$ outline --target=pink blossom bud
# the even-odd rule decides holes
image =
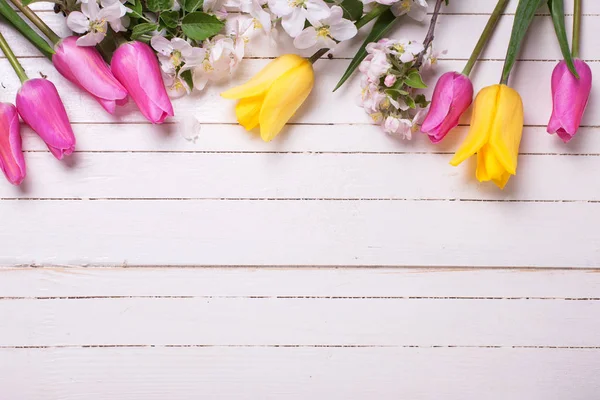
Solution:
[[[58,93],[53,83],[45,79],[39,78],[25,81],[17,94],[16,101],[16,107],[24,122],[30,126],[44,141],[54,156],[60,160],[66,155],[70,155],[74,151],[75,145],[75,138],[66,111]]]
[[[134,41],[122,45],[115,51],[111,63],[111,69],[114,75],[127,90],[144,116],[151,122],[155,124],[163,123],[166,118],[174,115],[171,102],[166,91],[156,55],[152,49],[145,43]]]
[[[390,75],[392,74],[388,75],[387,75],[384,80],[384,83],[386,87],[391,87],[395,84],[396,80],[397,79],[395,75]]]
[[[438,81],[434,90],[430,110],[421,127],[421,131],[428,134],[431,142],[437,143],[443,139],[449,131],[456,127],[462,114],[466,111],[472,102],[473,94],[473,85],[468,77],[457,72],[449,72],[442,75]]]
[[[579,75],[579,80],[569,71],[565,61],[561,61],[555,68],[552,75],[551,85],[553,101],[553,111],[547,129],[547,133],[556,133],[565,143],[569,142],[576,133],[579,127],[587,105],[592,85],[592,73],[590,68],[583,60],[575,59],[574,62],[576,70]]]
[[[77,86],[91,94],[102,106],[110,114],[114,113],[117,104],[121,105],[125,103],[127,99],[127,92],[121,83],[116,79],[96,48],[92,46],[77,46],[77,37],[71,36],[60,41],[55,47],[56,53],[52,56],[52,60],[57,70],[66,78]]]
[[[18,185],[22,182],[26,175],[26,170],[25,163],[22,151],[22,140],[20,134],[20,125],[17,110],[12,104],[6,103],[0,103],[0,168],[10,183],[14,185]]]

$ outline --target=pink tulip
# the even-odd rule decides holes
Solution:
[[[421,131],[428,134],[431,142],[436,143],[440,142],[446,135],[451,130],[457,126],[461,116],[469,107],[472,101],[473,95],[473,85],[468,77],[457,72],[449,72],[442,75],[438,81],[434,90],[432,101],[430,106],[430,110],[421,127]]]
[[[165,88],[162,76],[155,53],[148,45],[141,42],[134,41],[122,45],[115,51],[111,63],[111,68],[114,75],[127,90],[145,117],[151,122],[155,124],[163,123],[166,118],[174,115],[172,105]]]
[[[553,111],[547,129],[547,133],[556,133],[565,143],[569,142],[576,133],[579,127],[588,102],[592,84],[592,73],[590,68],[583,60],[575,59],[574,64],[580,78],[578,79],[569,71],[565,61],[561,61],[555,68],[552,75],[551,84],[553,103]]]
[[[20,133],[20,125],[17,110],[12,104],[6,103],[0,103],[0,168],[3,172],[10,183],[14,185],[18,185],[22,182],[26,175],[26,168],[22,150],[22,141]]]
[[[53,155],[60,160],[66,155],[70,155],[74,151],[75,145],[75,137],[63,104],[55,87],[50,81],[40,78],[25,81],[17,94],[16,101],[16,107],[24,122],[30,126],[44,141]]]
[[[67,79],[82,89],[90,93],[102,106],[105,110],[111,114],[115,112],[116,105],[123,105],[127,99],[127,92],[120,82],[116,79],[96,48],[92,46],[79,46],[76,44],[78,37],[71,36],[60,41],[55,47],[56,53],[52,56],[52,60],[57,70]]]

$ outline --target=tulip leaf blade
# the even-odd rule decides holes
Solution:
[[[367,55],[366,46],[370,43],[375,42],[382,38],[393,26],[397,19],[390,9],[386,9],[376,20],[370,33],[362,44],[338,83],[334,89],[334,92],[340,88],[349,78]]]
[[[343,11],[343,18],[353,21],[358,20],[363,14],[363,2],[359,0],[344,0],[339,4]]]
[[[142,24],[135,25],[132,30],[131,37],[132,41],[133,40],[139,39],[142,35],[158,30],[158,25],[154,23],[140,23]]]
[[[0,15],[15,28],[28,40],[40,50],[46,57],[51,58],[54,53],[55,53],[53,49],[44,38],[43,38],[27,24],[20,15],[16,13],[14,9],[8,4],[6,0],[0,0]]]
[[[522,42],[538,8],[546,0],[519,0],[519,1],[515,15],[513,26],[502,73],[501,82],[506,84],[515,61],[521,47]]]
[[[568,68],[575,77],[580,78],[575,68],[568,41],[566,32],[565,23],[564,4],[563,0],[548,0],[548,6],[552,18],[555,31],[563,57],[566,63]]]
[[[202,41],[218,34],[224,26],[224,22],[220,20],[216,17],[202,12],[192,12],[184,17],[182,21],[182,32],[189,38],[196,41]]]

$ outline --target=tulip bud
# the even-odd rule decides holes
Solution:
[[[96,48],[92,46],[77,46],[77,37],[72,36],[61,40],[55,47],[56,53],[52,56],[52,60],[57,70],[66,78],[77,86],[91,94],[102,106],[105,110],[111,114],[115,112],[116,105],[123,105],[127,99],[127,92],[120,82],[116,79]]]
[[[583,60],[575,59],[574,62],[576,70],[579,75],[579,80],[569,71],[565,61],[561,61],[555,68],[552,75],[551,84],[553,103],[553,111],[547,129],[547,133],[556,133],[565,143],[569,142],[576,133],[579,127],[588,102],[592,84],[592,73],[590,68]]]
[[[146,119],[155,124],[163,123],[166,118],[174,115],[171,102],[166,91],[156,55],[152,49],[145,43],[135,41],[121,45],[114,53],[111,63],[111,70],[117,79],[126,89]]]
[[[0,103],[0,168],[3,172],[10,183],[14,185],[18,185],[22,182],[26,175],[26,170],[25,163],[22,151],[22,140],[20,134],[20,125],[17,110],[12,104],[6,103]]]
[[[457,126],[461,116],[468,108],[472,102],[473,94],[473,86],[469,78],[462,74],[455,72],[449,72],[442,75],[438,81],[434,90],[429,112],[426,117],[421,127],[421,131],[428,134],[431,142],[436,143],[440,142],[446,135],[451,130]]]
[[[524,114],[522,100],[517,91],[503,84],[497,84],[482,89],[476,97],[469,132],[465,140],[450,162],[455,167],[477,152],[477,161],[476,176],[479,181],[492,181],[502,190],[511,176],[516,174],[520,143],[522,135]]]
[[[55,87],[50,81],[40,78],[25,81],[17,94],[16,101],[16,107],[24,122],[30,126],[44,141],[54,156],[60,160],[66,155],[70,155],[74,151],[75,145],[75,137],[63,104]]]
[[[314,74],[312,64],[306,59],[296,55],[289,54],[280,57],[271,62],[249,81],[242,85],[231,89],[221,94],[222,97],[229,99],[239,99],[236,109],[236,115],[239,123],[248,130],[260,126],[261,138],[266,142],[270,141],[275,137],[303,103],[311,92],[314,82]]]

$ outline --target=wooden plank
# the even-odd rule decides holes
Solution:
[[[0,349],[0,384],[4,396],[41,400],[68,399],[101,400],[111,398],[122,400],[145,400],[249,399],[299,399],[318,398],[356,400],[369,398],[386,399],[408,398],[424,400],[445,399],[450,400],[479,399],[484,392],[487,400],[526,398],[552,400],[590,400],[600,391],[600,355],[598,350],[554,349],[491,349],[369,348],[110,348],[72,349]]]
[[[77,152],[178,152],[270,153],[286,153],[291,152],[314,153],[375,153],[412,154],[416,153],[431,154],[453,154],[468,133],[468,126],[461,126],[452,131],[440,144],[432,145],[425,135],[417,133],[410,142],[404,141],[385,134],[376,125],[364,124],[314,125],[288,125],[281,134],[281,139],[274,142],[266,143],[255,133],[245,131],[241,126],[230,124],[201,124],[196,127],[197,137],[193,140],[183,140],[184,126],[178,124],[158,126],[144,123],[137,124],[118,124],[109,127],[105,124],[77,124],[73,125],[77,140]],[[525,127],[520,148],[521,154],[572,155],[600,155],[600,128],[581,128],[577,135],[568,145],[555,136],[548,136],[545,127]],[[22,130],[24,151],[48,151],[46,146],[34,132],[24,126]]]
[[[235,268],[109,268],[105,267],[43,268],[0,268],[0,298],[40,298],[155,297],[249,297],[404,298],[523,299],[563,299],[568,300],[597,299],[600,295],[600,273],[596,270],[538,270],[516,269],[498,270],[494,269],[394,268]]]
[[[0,265],[30,264],[59,265],[306,265],[470,266],[595,267],[600,264],[600,234],[596,228],[600,223],[599,203],[575,202],[483,202],[448,201],[269,201],[174,200],[42,201],[6,201],[0,209],[2,251]]]
[[[346,67],[347,60],[328,60],[316,65],[316,71],[318,82],[310,98],[292,121],[308,124],[325,124],[334,123],[341,124],[370,122],[368,117],[356,104],[357,90],[356,81],[332,95],[331,90]],[[212,86],[201,94],[193,95],[174,101],[176,119],[196,117],[203,123],[235,123],[234,102],[222,99],[219,94],[224,88],[247,80],[267,64],[267,60],[248,59],[230,83]],[[61,93],[72,122],[145,122],[144,118],[135,108],[132,102],[118,109],[116,118],[102,111],[95,101],[59,76],[50,64],[42,68],[39,59],[23,59],[23,66],[30,72],[40,70],[55,82]],[[550,77],[555,62],[521,62],[513,74],[512,85],[520,91],[525,105],[525,124],[545,126],[551,112]],[[475,85],[479,87],[497,82],[502,66],[502,62],[490,61],[481,64],[476,76]],[[437,71],[438,75],[449,70],[462,68],[463,61],[440,61],[440,67]],[[600,114],[588,112],[581,123],[585,126],[600,126]],[[6,89],[6,98],[10,99],[16,92],[20,85],[17,79],[11,79],[4,82]],[[0,73],[10,76],[11,70],[6,60],[0,60]],[[600,75],[600,63],[592,63],[591,67],[594,73]],[[593,92],[589,105],[591,110],[598,106]],[[466,114],[462,122],[467,123],[470,117]],[[541,92],[549,95],[540,96]]]
[[[0,185],[0,198],[76,198],[123,198],[272,199],[460,199],[495,200],[600,200],[600,186],[585,184],[595,179],[596,171],[600,169],[600,156],[559,157],[550,155],[521,155],[518,174],[502,192],[489,182],[478,184],[474,177],[474,161],[457,169],[449,165],[451,154],[206,154],[142,153],[124,155],[120,153],[87,153],[74,155],[67,163],[59,163],[48,152],[27,154],[28,177],[23,187]],[[552,180],[540,179],[541,176],[551,176]]]
[[[528,300],[412,299],[242,298],[96,298],[90,299],[54,299],[48,300],[26,299],[0,301],[0,342],[4,347],[35,346],[140,345],[201,345],[238,346],[297,345],[448,346],[541,346],[600,347],[599,326],[600,301]]]

